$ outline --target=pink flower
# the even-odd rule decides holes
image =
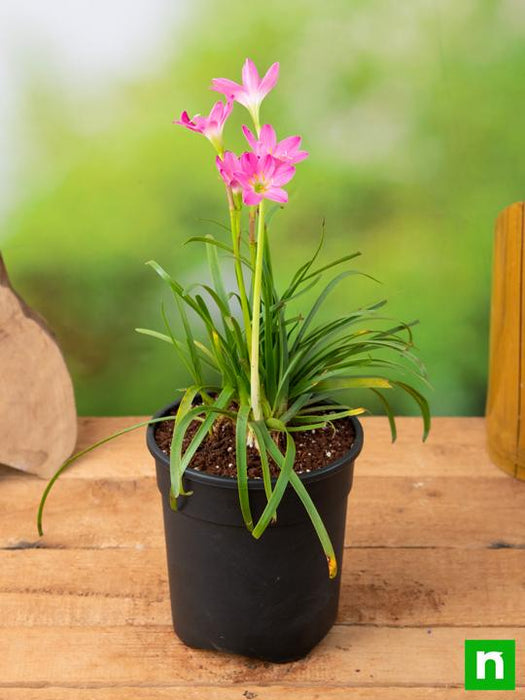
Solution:
[[[223,150],[222,136],[225,123],[233,108],[233,102],[229,99],[224,105],[220,100],[214,104],[208,117],[197,115],[190,119],[186,111],[182,112],[180,119],[173,122],[173,123],[181,125],[192,131],[203,134],[214,146],[220,154]]]
[[[246,59],[242,69],[242,85],[227,79],[220,78],[212,80],[212,89],[223,94],[230,100],[234,100],[246,107],[251,113],[256,125],[260,122],[258,117],[260,104],[264,98],[273,88],[278,80],[279,68],[279,63],[274,63],[268,70],[264,77],[260,79],[256,66],[251,59]]]
[[[220,175],[227,187],[231,188],[234,193],[241,191],[241,185],[237,179],[236,174],[241,168],[240,162],[238,157],[230,151],[226,151],[221,160],[220,156],[216,156],[216,164]]]
[[[243,132],[249,144],[257,156],[272,155],[277,159],[288,164],[293,165],[305,159],[309,155],[307,151],[299,150],[301,141],[301,137],[297,136],[292,136],[277,142],[276,133],[272,126],[267,124],[262,127],[258,140],[247,126],[243,126]]]
[[[281,187],[289,182],[295,173],[295,167],[278,160],[271,155],[267,155],[260,157],[251,152],[242,154],[239,160],[240,170],[234,173],[243,190],[243,202],[248,205],[257,205],[264,199],[268,199],[285,204],[288,200],[287,192]]]

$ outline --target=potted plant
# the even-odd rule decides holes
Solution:
[[[147,424],[147,444],[154,458],[163,507],[174,630],[185,643],[195,647],[222,650],[279,662],[302,658],[324,637],[336,620],[347,503],[355,461],[363,446],[363,433],[357,417],[365,408],[335,400],[339,390],[368,389],[383,402],[395,440],[395,420],[386,392],[396,388],[412,396],[422,413],[426,438],[430,421],[427,401],[416,387],[425,378],[422,366],[412,352],[411,324],[384,325],[384,300],[320,323],[317,313],[335,286],[358,271],[345,269],[326,281],[326,275],[356,258],[360,253],[348,254],[326,265],[317,262],[323,240],[310,259],[298,268],[283,289],[277,287],[272,268],[268,224],[272,213],[268,205],[283,206],[289,197],[283,187],[294,177],[296,164],[307,157],[298,135],[278,140],[273,126],[260,123],[260,104],[278,81],[279,64],[275,62],[261,80],[253,61],[244,62],[241,84],[216,78],[211,85],[227,99],[215,103],[208,117],[182,115],[176,123],[207,137],[216,151],[216,166],[227,195],[231,240],[208,236],[189,239],[205,247],[212,281],[184,287],[156,262],[148,263],[170,288],[184,329],[177,338],[163,309],[165,332],[137,329],[173,346],[192,380],[179,399],[158,412],[150,421],[130,427],[95,444],[66,461],[47,486],[38,512],[38,529],[42,535],[42,512],[48,493],[61,472],[79,456],[120,434]],[[253,127],[242,127],[249,149],[239,157],[224,148],[223,128],[236,102],[246,107]],[[223,280],[219,254],[224,252],[235,273],[235,289],[229,292]],[[320,289],[312,306],[298,314],[290,310],[305,291]],[[201,322],[205,339],[195,336],[192,320]],[[401,378],[408,373],[416,384]]]

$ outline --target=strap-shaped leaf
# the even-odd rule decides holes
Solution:
[[[268,455],[260,424],[252,421],[249,425],[255,436],[259,452],[261,463],[261,468],[263,476],[263,483],[266,497],[268,502],[270,500],[272,493],[271,475],[269,465]],[[276,515],[274,515],[273,520],[276,521]]]
[[[224,285],[217,252],[217,248],[214,244],[215,240],[213,236],[209,235],[206,238],[206,246],[208,258],[208,262],[214,286],[214,290],[227,310],[227,316],[231,313],[229,308],[228,297]]]
[[[326,285],[321,293],[316,300],[300,329],[293,346],[291,350],[295,350],[306,332],[309,326],[327,297],[331,292],[342,280],[351,275],[361,275],[365,274],[354,270],[349,270],[341,273],[334,278]]]
[[[300,478],[294,470],[290,477],[290,482],[299,497],[309,516],[323,548],[327,560],[329,575],[330,579],[337,577],[338,567],[333,546],[325,526],[319,513]]]
[[[174,443],[178,434],[178,429],[183,419],[189,412],[192,408],[193,403],[196,396],[200,392],[200,387],[196,386],[189,386],[186,390],[180,402],[176,412],[174,425],[170,449],[170,475],[172,471],[172,457],[175,453]],[[177,510],[177,500],[170,488],[170,505],[173,510]],[[181,481],[180,488],[180,494],[186,496],[192,493],[184,491]]]
[[[329,411],[316,414],[302,414],[295,417],[290,425],[296,426],[305,425],[312,423],[333,422],[348,417],[361,415],[367,411],[362,406],[357,408],[353,408],[336,411]]]
[[[412,397],[419,406],[423,420],[423,441],[427,440],[431,425],[431,419],[429,405],[427,399],[417,390],[413,387],[403,382],[395,382],[395,384]]]
[[[195,407],[188,411],[178,424],[171,447],[170,463],[171,492],[175,500],[182,493],[182,475],[213,424],[218,414],[224,414],[235,417],[232,413],[224,410],[234,394],[234,388],[226,386],[212,404]],[[182,445],[186,431],[193,420],[198,419],[202,413],[205,417],[182,457]]]
[[[211,245],[223,250],[234,256],[233,248],[225,243],[214,238],[210,238],[203,236],[195,236],[187,239],[185,243],[197,242],[201,242],[207,245]],[[240,258],[243,263],[251,268],[250,260],[244,256],[240,255]],[[228,231],[230,230],[226,227],[223,227]]]
[[[97,448],[121,436],[130,432],[149,425],[170,420],[175,420],[175,416],[163,416],[158,418],[140,422],[116,432],[92,444],[86,448],[76,453],[66,460],[57,470],[48,482],[45,488],[40,501],[37,514],[37,528],[39,536],[43,536],[43,513],[47,499],[54,485],[63,472],[70,466],[80,458]]]
[[[281,501],[287,486],[289,482],[293,467],[296,452],[295,443],[292,437],[288,432],[286,433],[287,445],[285,455],[281,453],[273,441],[268,429],[264,423],[260,422],[261,435],[267,450],[281,470],[271,496],[252,533],[254,537],[258,539],[264,532],[268,526],[271,520],[275,517],[278,506]]]
[[[392,442],[395,442],[397,438],[397,429],[395,420],[395,416],[391,407],[390,403],[385,396],[381,392],[376,389],[371,389],[372,392],[377,396],[384,406],[385,410],[389,423],[392,438]]]
[[[249,496],[247,470],[247,442],[248,420],[250,412],[250,404],[244,404],[239,407],[237,415],[236,426],[236,449],[237,479],[239,499],[241,510],[245,524],[249,531],[253,531],[253,520],[250,507]]]
[[[319,275],[328,270],[361,256],[361,252],[357,252],[340,257],[336,260],[317,269],[312,272],[304,277],[302,281],[305,282],[310,279]],[[374,278],[369,276],[368,277],[374,281],[378,281]]]
[[[391,388],[392,384],[389,380],[383,377],[371,376],[340,376],[318,381],[310,390],[314,393],[321,392],[360,388]]]

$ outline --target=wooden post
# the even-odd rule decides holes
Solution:
[[[36,474],[43,477],[50,477],[71,453],[76,443],[77,431],[76,413],[72,383],[62,354],[52,334],[41,317],[26,304],[11,287],[4,262],[0,253],[0,464]]]
[[[503,210],[496,221],[495,234],[491,311],[489,379],[486,414],[487,418],[487,440],[490,457],[497,466],[514,477],[525,479],[525,259],[525,202],[517,202]]]

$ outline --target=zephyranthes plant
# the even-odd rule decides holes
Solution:
[[[317,320],[320,308],[335,287],[359,271],[346,268],[326,280],[327,275],[358,257],[359,253],[347,254],[328,264],[317,264],[325,232],[316,251],[292,276],[284,290],[279,290],[274,279],[269,245],[267,199],[282,205],[289,199],[283,187],[295,176],[295,165],[309,155],[300,148],[301,137],[292,136],[279,141],[271,124],[260,125],[260,103],[277,82],[279,65],[275,62],[261,80],[253,62],[247,59],[242,70],[242,85],[226,79],[214,79],[212,89],[224,94],[227,102],[217,101],[207,118],[198,115],[191,119],[185,111],[176,123],[207,137],[216,151],[216,167],[225,186],[231,233],[229,242],[210,236],[190,238],[206,248],[212,283],[183,286],[155,261],[148,263],[169,287],[182,322],[183,334],[176,338],[164,307],[161,312],[166,332],[136,329],[171,345],[191,376],[191,384],[184,389],[176,415],[155,420],[175,420],[170,454],[171,504],[175,510],[179,497],[184,496],[183,476],[197,450],[218,420],[233,420],[236,427],[236,461],[239,501],[244,523],[257,539],[277,516],[278,506],[287,487],[291,485],[305,506],[327,557],[330,577],[336,576],[337,566],[328,533],[303,483],[294,469],[295,450],[294,433],[334,425],[338,420],[365,412],[363,408],[333,400],[338,390],[367,389],[381,400],[390,423],[393,440],[396,436],[395,421],[387,393],[396,388],[412,396],[422,413],[425,439],[430,423],[427,401],[409,380],[399,380],[405,375],[424,382],[424,368],[412,352],[411,323],[397,323],[383,328],[376,323],[386,321],[381,313],[383,300],[322,323]],[[223,130],[235,102],[247,107],[254,129],[242,127],[250,149],[239,157],[224,149]],[[258,447],[267,504],[258,520],[254,522],[248,498],[247,445]],[[53,482],[71,462],[94,447],[121,434],[152,422],[147,421],[111,436],[69,459],[51,480],[42,498],[38,520],[40,534],[43,506]],[[290,309],[293,301],[316,286],[320,292],[306,314],[293,315]],[[226,253],[233,264],[237,289],[229,293],[223,281],[219,253]],[[203,342],[195,337],[191,317],[199,319],[207,339]],[[196,420],[200,425],[184,450],[185,434]],[[278,466],[280,476],[273,482],[270,476],[270,459]]]

